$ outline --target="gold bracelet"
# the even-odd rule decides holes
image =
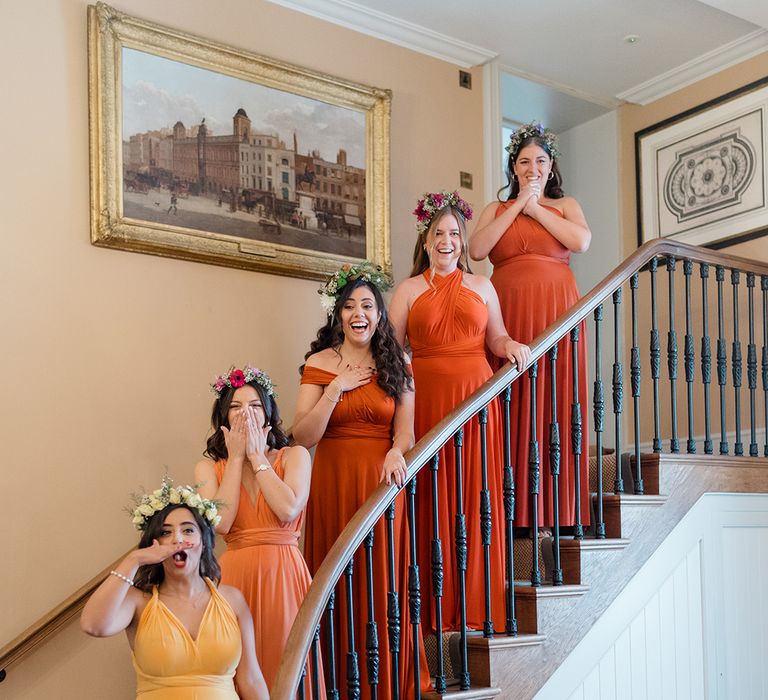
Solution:
[[[339,397],[340,398],[333,400],[335,399],[331,398],[327,391],[327,387],[325,391],[324,389],[323,396],[324,396],[330,401],[335,404],[339,403],[344,392],[340,392]]]

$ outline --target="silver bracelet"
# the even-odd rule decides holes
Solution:
[[[114,570],[112,570],[108,573],[115,576],[128,584],[133,587],[135,585],[133,579],[129,578]]]

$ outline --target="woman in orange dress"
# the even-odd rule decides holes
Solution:
[[[491,280],[498,293],[507,332],[528,344],[579,300],[579,293],[569,264],[570,254],[587,251],[592,236],[577,200],[563,195],[562,178],[555,158],[559,155],[555,135],[539,123],[523,124],[513,135],[507,148],[509,155],[507,169],[511,194],[506,202],[491,202],[481,214],[469,245],[470,256],[476,261],[488,257],[495,267]],[[556,394],[561,447],[559,486],[559,523],[565,526],[575,525],[575,461],[571,446],[571,406],[574,401],[572,351],[567,337],[558,346]],[[515,525],[531,526],[529,486],[530,380],[524,377],[512,384],[511,422],[512,428],[512,454],[517,498]],[[552,527],[554,511],[547,440],[551,418],[551,375],[548,361],[542,361],[538,370],[536,431],[540,449],[541,486],[538,497],[539,526]],[[581,323],[578,350],[578,396],[583,421],[587,415],[587,378],[585,325]],[[581,481],[581,524],[589,522],[587,448],[583,446],[578,467]]]
[[[297,442],[307,447],[316,446],[305,536],[305,553],[310,569],[314,574],[350,519],[382,481],[403,485],[407,473],[403,455],[413,444],[413,391],[407,359],[394,336],[380,292],[392,284],[373,264],[366,262],[353,266],[347,265],[332,276],[321,290],[329,317],[306,355],[292,433]],[[374,615],[378,634],[378,698],[395,698],[387,623],[388,564],[386,530],[383,520],[374,527],[373,560]],[[401,622],[399,668],[400,698],[413,696],[412,635],[407,612],[408,543],[403,497],[397,497],[395,509],[394,532],[396,586],[400,602]],[[361,698],[370,698],[368,675],[364,667],[368,605],[365,558],[361,550],[354,560],[353,599],[355,647],[359,661]],[[347,602],[343,583],[337,588],[335,633],[337,658],[345,659],[350,647],[346,622]],[[335,674],[342,697],[347,697],[345,664],[341,663]],[[429,687],[426,660],[421,652],[419,687]],[[326,674],[333,660],[326,660]]]
[[[311,582],[309,571],[298,547],[304,508],[308,497],[311,469],[309,454],[302,446],[288,447],[288,439],[283,431],[271,379],[261,370],[247,365],[242,369],[233,369],[216,379],[212,387],[217,396],[212,413],[213,434],[208,440],[205,459],[196,464],[195,473],[201,495],[222,503],[221,520],[216,529],[224,538],[228,548],[221,557],[222,581],[243,591],[253,616],[257,656],[269,688],[276,678],[281,656],[296,615]]]
[[[529,348],[511,339],[504,330],[497,294],[487,278],[470,273],[467,258],[465,223],[473,215],[470,207],[456,192],[426,193],[416,208],[418,237],[411,276],[397,287],[390,306],[390,315],[397,339],[403,344],[407,335],[411,350],[416,393],[415,435],[418,440],[493,375],[485,355],[486,344],[491,352],[522,367],[527,363]],[[466,611],[468,627],[482,630],[485,617],[484,556],[481,533],[480,508],[482,481],[480,427],[475,417],[463,427],[463,511],[466,517],[467,535]],[[457,510],[454,441],[450,441],[439,453],[438,492],[439,531],[443,555],[443,630],[460,629],[460,607],[454,537],[454,527]],[[504,629],[504,594],[503,477],[501,467],[501,428],[498,403],[494,401],[488,405],[487,449],[487,470],[492,522],[491,559],[491,611],[495,630]],[[423,523],[431,523],[433,502],[429,469],[423,469],[417,484],[417,509]],[[431,568],[432,527],[421,527],[417,551],[420,568],[426,578]],[[435,627],[434,599],[430,592],[422,601],[431,614],[431,625]]]

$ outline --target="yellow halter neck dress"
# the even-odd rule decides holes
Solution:
[[[152,597],[140,617],[134,642],[133,663],[137,676],[137,700],[239,700],[234,685],[234,675],[241,656],[241,635],[235,613],[210,580],[205,580],[212,594],[200,624],[197,638],[193,639],[182,623],[159,598],[157,588],[153,588]]]

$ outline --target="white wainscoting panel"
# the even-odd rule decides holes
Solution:
[[[535,700],[704,700],[768,700],[768,495],[734,494],[705,494],[688,513],[539,692]]]

